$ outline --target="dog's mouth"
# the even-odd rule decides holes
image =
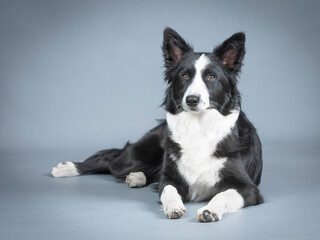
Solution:
[[[207,109],[202,109],[197,106],[193,107],[187,107],[186,109],[182,109],[186,112],[188,112],[196,114],[202,113],[207,111]]]
[[[205,109],[202,109],[197,106],[193,107],[182,108],[183,111],[188,112],[194,114],[201,114],[209,111],[214,109],[216,110],[218,109],[214,106],[210,106]]]
[[[188,111],[195,112],[199,112],[200,111],[198,107],[189,107]]]

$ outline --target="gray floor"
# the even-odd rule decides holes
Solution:
[[[305,144],[298,143],[290,144],[280,143],[276,144],[264,144],[264,169],[263,180],[260,188],[265,198],[265,204],[259,206],[247,208],[232,214],[225,215],[220,222],[204,224],[197,222],[196,211],[205,203],[186,203],[187,212],[182,220],[168,220],[161,211],[161,206],[157,204],[158,196],[152,190],[150,186],[142,189],[129,189],[126,184],[118,183],[116,179],[109,175],[96,175],[59,179],[52,178],[49,174],[51,167],[59,161],[83,159],[92,152],[61,153],[48,153],[10,154],[1,154],[0,184],[1,188],[0,207],[0,225],[1,239],[42,239],[96,239],[196,239],[200,238],[217,239],[320,239],[319,205],[320,201],[320,163],[319,159],[320,147],[319,143]]]

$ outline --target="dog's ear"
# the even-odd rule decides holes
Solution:
[[[162,49],[166,68],[167,67],[169,67],[176,63],[180,61],[183,55],[188,52],[193,51],[192,47],[174,30],[170,28],[166,28],[164,31],[164,35]]]
[[[233,35],[222,43],[221,45],[216,48],[215,48],[214,52],[218,57],[223,65],[227,68],[227,70],[235,74],[237,74],[241,69],[242,63],[245,53],[245,34],[241,32],[240,32]]]

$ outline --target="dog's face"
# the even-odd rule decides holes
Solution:
[[[237,76],[240,70],[245,51],[244,47],[245,37],[244,33],[237,33],[232,36],[210,53],[197,53],[173,30],[169,28],[164,30],[163,52],[166,70],[165,77],[169,85],[166,94],[165,102],[166,110],[172,113],[177,113],[185,111],[197,114],[214,108],[223,114],[227,114],[231,108],[239,104],[235,101],[240,101],[239,94],[236,86]]]

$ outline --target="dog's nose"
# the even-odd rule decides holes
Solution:
[[[200,96],[198,95],[190,95],[186,97],[186,102],[189,107],[195,107],[199,104],[200,100]]]

